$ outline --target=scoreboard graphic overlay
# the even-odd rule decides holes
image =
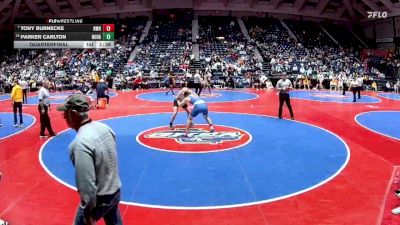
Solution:
[[[14,26],[14,49],[58,49],[62,48],[71,49],[91,49],[114,48],[115,25],[113,19],[33,19],[28,20],[17,20]]]

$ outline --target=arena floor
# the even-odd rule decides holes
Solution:
[[[90,116],[107,124],[116,132],[122,190],[121,214],[125,225],[161,224],[166,225],[340,225],[353,225],[400,224],[400,216],[394,216],[389,211],[400,203],[392,191],[399,187],[400,173],[396,170],[400,162],[400,95],[396,94],[365,92],[360,100],[353,104],[351,94],[344,96],[332,91],[310,91],[296,90],[290,93],[295,119],[291,121],[285,106],[283,120],[277,119],[278,97],[275,91],[255,90],[212,90],[211,94],[205,91],[203,97],[209,104],[210,116],[216,126],[216,132],[211,135],[202,117],[195,118],[190,138],[183,138],[181,134],[187,116],[182,112],[177,117],[175,130],[169,129],[168,125],[172,110],[172,95],[165,96],[165,90],[114,92],[107,109],[90,111]],[[49,139],[39,139],[39,121],[36,96],[32,95],[23,107],[25,128],[13,128],[12,109],[8,96],[0,96],[1,117],[3,125],[0,129],[0,170],[4,174],[0,186],[0,218],[7,220],[12,225],[71,225],[79,200],[74,181],[74,170],[68,156],[68,145],[76,133],[68,128],[61,114],[54,109],[50,113],[53,129],[60,135]],[[61,103],[70,93],[53,93],[52,104]]]

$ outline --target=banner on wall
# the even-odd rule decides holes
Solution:
[[[55,77],[60,78],[61,77],[65,77],[66,74],[64,70],[59,70],[55,71]]]
[[[370,56],[383,57],[385,58],[391,55],[391,52],[387,50],[373,49],[362,49],[361,52],[361,57],[364,61],[364,59],[369,57]]]
[[[394,39],[392,38],[378,38],[380,39],[376,39],[376,43],[393,43],[394,41]]]

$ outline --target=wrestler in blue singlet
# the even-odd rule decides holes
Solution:
[[[194,107],[190,114],[192,117],[196,117],[199,113],[201,113],[205,116],[209,115],[208,114],[208,109],[207,105],[204,100],[203,101],[200,97],[196,96],[189,95],[190,102]]]

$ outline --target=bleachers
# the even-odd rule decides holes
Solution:
[[[152,42],[156,42],[160,41],[165,42],[181,41],[182,42],[191,41],[192,35],[191,21],[180,20],[176,20],[164,17],[160,17],[154,19],[151,27],[147,36],[144,41],[145,44]]]
[[[261,18],[254,18],[250,17],[245,20],[245,23],[249,31],[250,36],[257,42],[257,46],[261,54],[266,62],[271,62],[272,59],[280,61],[288,61],[288,67],[293,68],[296,64],[296,67],[300,68],[301,60],[307,54],[303,45],[296,44],[295,40],[290,37],[288,32],[285,27],[283,27],[279,20],[270,18],[269,19]],[[275,65],[263,65],[263,71],[269,74],[276,71]]]
[[[338,47],[329,36],[326,35],[326,34],[319,25],[320,24],[310,21],[285,20],[285,22],[296,36],[297,37],[299,42],[305,44],[303,45],[307,48],[314,48],[316,47],[322,49],[332,47]]]
[[[239,42],[245,42],[245,39],[241,31],[236,18],[230,17],[199,17],[199,34],[200,38],[199,43],[214,42],[221,40],[222,37],[226,41],[230,42],[234,41]]]
[[[339,42],[340,46],[344,47],[344,48],[357,50],[362,48],[362,44],[361,43],[345,26],[337,24],[329,23],[322,23],[323,27],[328,31],[330,35],[335,38],[335,40]]]
[[[151,69],[164,73],[171,70],[175,73],[183,73],[185,69],[189,68],[190,64],[190,57],[192,53],[191,32],[191,21],[173,19],[165,17],[160,17],[154,19],[148,34],[143,42],[139,47],[138,53],[133,63],[127,66],[128,74],[130,75],[134,75],[140,72],[146,74],[150,73]]]
[[[227,17],[199,17],[199,32],[200,36],[198,41],[200,44],[200,60],[203,66],[211,70],[213,76],[225,76],[230,73],[239,75],[241,76],[248,72],[255,72],[255,66],[256,62],[252,48],[254,47],[250,43],[246,43],[245,39],[235,18]]]

